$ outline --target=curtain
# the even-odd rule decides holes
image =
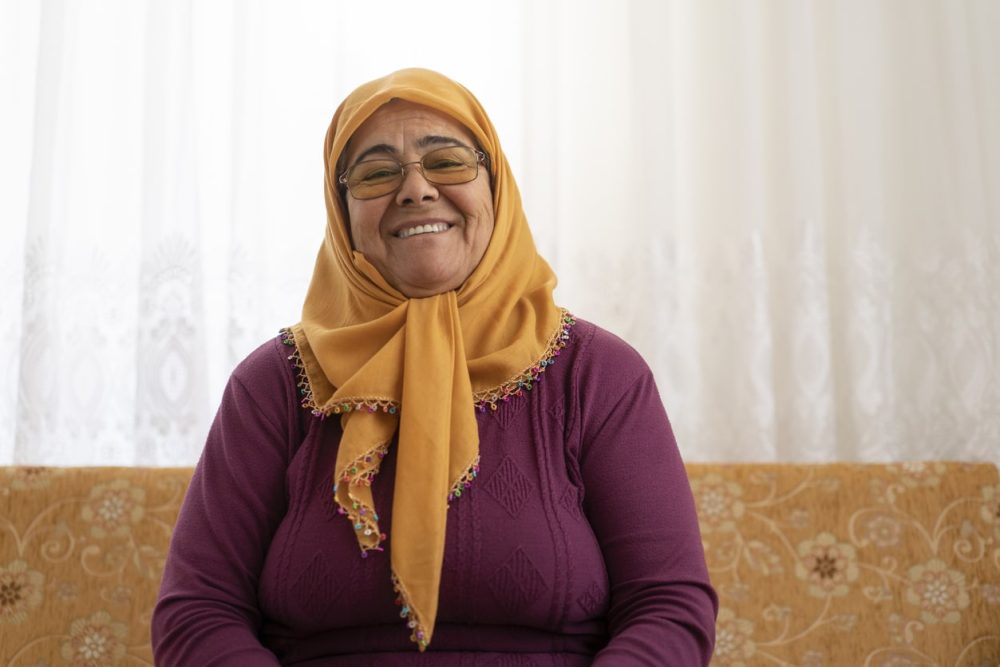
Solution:
[[[960,459],[1000,461],[1000,45],[1000,4],[989,0],[572,1],[483,3],[437,0],[411,3],[4,0],[0,10],[0,364],[0,463],[49,464],[190,465],[196,461],[227,376],[239,359],[297,318],[324,226],[321,143],[335,105],[355,85],[400,67],[430,66],[466,84],[489,109],[511,160],[538,245],[560,277],[557,300],[577,315],[614,331],[639,350],[653,369],[683,453],[689,461],[788,461]]]

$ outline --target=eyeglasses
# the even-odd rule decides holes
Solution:
[[[393,159],[384,158],[362,161],[349,168],[339,176],[338,183],[347,187],[353,197],[360,200],[377,198],[394,192],[400,188],[403,183],[405,168],[411,165],[418,165],[424,178],[431,183],[439,185],[452,185],[470,182],[477,178],[479,164],[487,159],[485,153],[463,146],[449,146],[428,152],[419,161],[401,163]]]

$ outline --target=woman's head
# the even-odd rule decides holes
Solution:
[[[484,158],[471,131],[449,115],[423,105],[394,98],[376,109],[351,135],[336,163],[343,165],[336,178],[347,188],[342,191],[353,249],[363,254],[390,285],[407,297],[424,297],[459,288],[482,260],[494,229],[493,195],[487,170],[480,165]]]
[[[314,286],[333,285],[335,273],[349,279],[344,287],[360,288],[387,305],[401,298],[430,296],[457,290],[461,301],[492,277],[499,262],[512,266],[534,261],[535,251],[526,227],[518,192],[491,122],[479,102],[465,87],[438,73],[423,69],[404,69],[360,86],[343,101],[333,118],[325,144],[328,223],[326,243],[317,265]],[[385,181],[375,188],[358,181],[373,159],[390,168],[375,175]],[[426,223],[422,234],[398,236],[401,225],[413,229],[416,222]],[[444,161],[464,163],[451,172],[439,160],[435,149],[449,152]]]

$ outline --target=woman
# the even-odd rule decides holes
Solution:
[[[345,100],[334,115],[325,146],[328,224],[300,323],[251,354],[232,375],[177,523],[151,628],[158,665],[707,665],[714,640],[715,596],[709,582],[688,481],[649,369],[634,351],[615,337],[558,309],[551,298],[556,278],[534,248],[514,180],[487,115],[467,89],[434,72],[411,68],[363,85]]]

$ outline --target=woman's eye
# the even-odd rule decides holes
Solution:
[[[368,171],[361,175],[361,180],[364,182],[368,182],[388,179],[392,178],[396,175],[397,171],[389,168],[380,168],[370,171]]]
[[[438,159],[427,165],[427,168],[433,170],[452,169],[464,166],[462,162],[452,159]]]

